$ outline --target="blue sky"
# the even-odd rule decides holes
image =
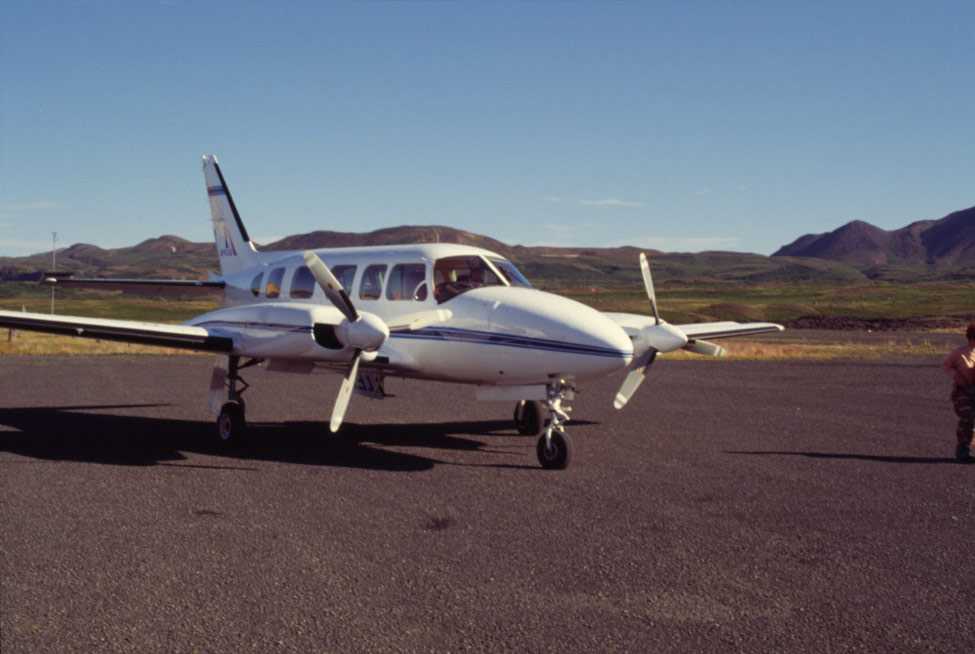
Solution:
[[[7,2],[0,13],[0,256],[45,250],[55,229],[63,243],[88,242],[113,248],[169,232],[199,241],[212,238],[198,157],[216,152],[250,233],[260,241],[315,229],[362,231],[402,224],[442,224],[484,233],[512,243],[566,245],[634,245],[672,250],[728,249],[766,253],[804,233],[826,231],[854,218],[891,228],[975,204],[974,40],[975,3],[963,2],[686,3],[424,3]]]

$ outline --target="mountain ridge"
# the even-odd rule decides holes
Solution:
[[[862,281],[867,279],[902,281],[975,279],[975,207],[950,213],[941,219],[915,221],[897,230],[886,230],[861,220],[854,220],[830,232],[803,235],[770,256],[740,252],[710,251],[690,253],[647,251],[653,256],[655,277],[674,282],[716,282],[761,283]],[[321,230],[288,236],[258,248],[264,251],[293,250],[438,242],[466,244],[494,251],[515,261],[528,277],[548,286],[586,285],[599,286],[629,285],[640,280],[637,258],[640,248],[630,246],[608,247],[567,247],[512,245],[485,235],[441,225],[403,225],[359,233]],[[110,249],[80,242],[58,250],[58,269],[80,275],[108,277],[205,278],[219,267],[213,242],[197,243],[172,234],[151,238],[129,247]],[[0,257],[0,281],[35,279],[51,266],[50,252],[20,257]]]
[[[886,230],[861,220],[853,220],[829,232],[804,235],[773,253],[772,257],[784,256],[818,258],[849,264],[867,271],[889,265],[925,266],[941,269],[975,266],[975,206],[950,213],[940,219],[915,221],[898,229]]]
[[[259,247],[263,251],[439,242],[467,244],[494,251],[515,261],[530,279],[547,286],[605,286],[642,284],[638,261],[639,248],[628,246],[601,248],[510,245],[485,235],[439,225],[416,226],[406,225],[362,233],[317,231],[289,236]],[[126,248],[106,249],[94,245],[79,243],[58,251],[58,269],[82,276],[116,277],[187,278],[204,279],[219,267],[213,242],[197,243],[173,235],[163,235]],[[714,251],[695,253],[663,253],[646,249],[653,256],[655,277],[683,282],[776,280],[781,281],[863,279],[856,270],[844,264],[796,260],[787,257],[776,261],[759,254]],[[51,269],[50,252],[22,257],[0,257],[0,281],[37,279],[40,272]]]

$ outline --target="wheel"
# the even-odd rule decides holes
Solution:
[[[220,442],[227,445],[235,445],[241,443],[244,439],[246,428],[246,424],[244,410],[242,405],[236,402],[227,402],[222,407],[216,423],[217,429],[217,435]]]
[[[568,465],[571,459],[572,448],[571,441],[567,433],[554,431],[550,437],[550,442],[547,446],[544,434],[538,439],[537,446],[537,455],[539,462],[544,469],[565,469]]]
[[[535,435],[539,434],[542,428],[542,406],[540,402],[536,401],[528,401],[522,400],[517,403],[514,410],[514,423],[520,435]]]

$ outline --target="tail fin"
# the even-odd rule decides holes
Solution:
[[[258,264],[260,260],[241,219],[221,171],[215,155],[203,155],[203,169],[210,206],[216,245],[222,274],[226,275],[235,273]]]

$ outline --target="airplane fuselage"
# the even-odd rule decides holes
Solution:
[[[544,384],[558,376],[584,380],[606,375],[626,368],[633,358],[633,344],[625,331],[606,315],[577,301],[532,288],[507,259],[487,250],[454,244],[422,244],[418,245],[328,249],[315,251],[334,273],[360,311],[390,323],[419,312],[449,309],[450,319],[419,330],[394,333],[364,361],[393,375],[486,385]],[[303,370],[307,365],[347,365],[355,349],[343,346],[325,330],[312,328],[312,324],[337,322],[336,310],[310,275],[301,251],[289,252],[259,252],[260,263],[225,277],[225,307],[188,322],[218,332],[223,329],[233,336],[241,355],[271,359],[282,369]]]

